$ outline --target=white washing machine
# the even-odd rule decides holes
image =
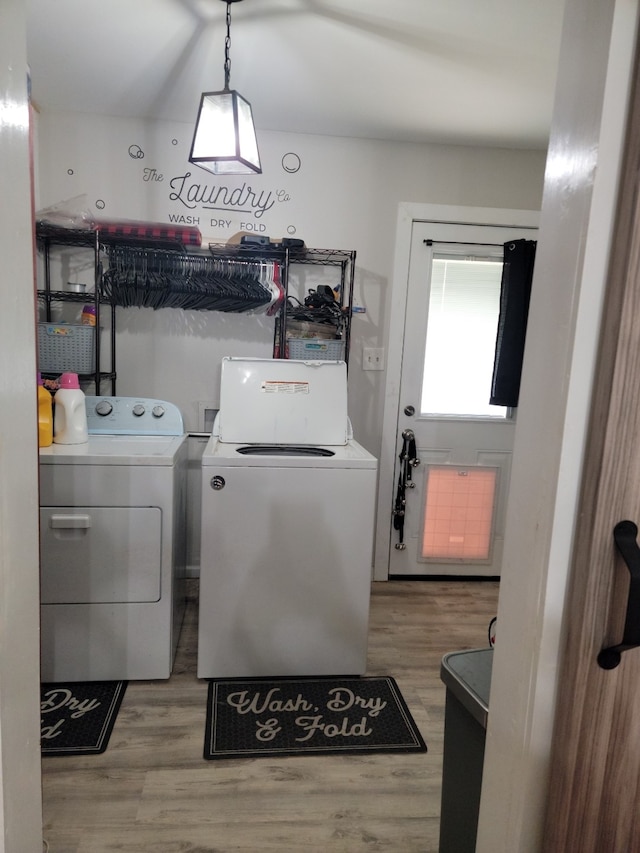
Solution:
[[[40,450],[41,628],[41,680],[48,682],[106,680],[166,679],[170,676],[184,611],[185,593],[187,445],[181,414],[173,404],[154,399],[121,397],[86,397],[90,440],[82,445],[54,445]]]
[[[220,411],[202,459],[202,515],[198,658],[197,673],[200,678],[305,675],[359,675],[366,671],[377,460],[351,437],[347,413],[346,366],[343,362],[248,359],[222,359]]]

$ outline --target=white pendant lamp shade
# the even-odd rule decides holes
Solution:
[[[231,4],[240,0],[224,0],[227,6],[226,19],[225,61],[224,66],[225,82],[223,91],[202,93],[190,154],[189,161],[215,174],[228,175],[262,173],[250,103],[229,86],[230,74],[230,46]]]
[[[235,90],[223,90],[218,92],[203,93],[201,99],[189,160],[193,163],[216,174],[239,174],[262,173],[252,114],[251,105]]]

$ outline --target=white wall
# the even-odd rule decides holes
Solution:
[[[2,350],[0,377],[0,594],[0,850],[9,853],[33,853],[42,849],[41,825],[39,711],[39,621],[37,432],[35,342],[28,132],[27,75],[24,10],[22,0],[2,0],[0,34],[0,185],[3,191],[0,212],[0,338]]]
[[[385,373],[361,370],[362,346],[387,347],[395,232],[400,202],[423,202],[539,210],[541,200],[545,152],[417,145],[267,132],[259,133],[263,174],[246,178],[218,178],[187,163],[192,125],[147,122],[99,116],[42,113],[39,122],[39,209],[82,195],[89,210],[103,217],[166,221],[172,216],[196,217],[205,242],[224,242],[233,234],[248,227],[273,237],[297,236],[314,248],[354,249],[357,253],[354,303],[367,309],[353,318],[348,404],[356,436],[375,456],[380,454]],[[261,317],[175,310],[118,309],[118,394],[164,397],[180,406],[188,430],[198,430],[198,402],[217,401],[219,364],[223,355],[271,355],[273,321]],[[270,209],[247,214],[235,210],[211,211],[196,203],[191,210],[180,187],[197,183],[209,187],[241,188],[250,186]],[[298,172],[286,171],[296,158],[300,161]]]
[[[544,152],[449,148],[261,132],[262,176],[220,179],[186,162],[192,126],[166,123],[146,123],[106,117],[43,113],[40,117],[39,138],[40,181],[38,207],[44,207],[83,194],[90,209],[104,217],[167,221],[170,215],[195,216],[205,241],[224,241],[247,224],[272,237],[295,235],[313,247],[357,250],[356,302],[367,310],[353,319],[351,417],[360,440],[375,454],[380,445],[382,375],[360,370],[362,344],[384,346],[398,203],[412,201],[539,209],[545,157]],[[118,392],[166,396],[181,407],[189,428],[197,428],[197,401],[217,396],[217,377],[220,355],[252,350],[270,355],[273,322],[262,318],[212,313],[128,309],[119,313]],[[206,210],[198,203],[191,209],[169,196],[180,187],[170,180],[191,173],[188,182],[233,188],[249,185],[274,205],[261,216]],[[300,170],[289,174],[281,165],[287,152],[299,156]],[[145,180],[145,169],[156,170],[153,178]],[[145,156],[135,160],[128,151],[136,152]]]

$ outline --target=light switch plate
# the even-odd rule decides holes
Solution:
[[[384,348],[379,348],[363,347],[363,355],[362,366],[363,370],[375,370],[380,371],[384,370],[385,364],[385,352]]]

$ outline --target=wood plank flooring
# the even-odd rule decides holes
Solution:
[[[50,853],[254,853],[358,853],[365,850],[398,853],[438,853],[445,689],[440,679],[440,662],[446,652],[487,646],[487,625],[497,611],[498,583],[494,581],[394,581],[372,584],[368,675],[394,676],[428,747],[428,753],[301,757],[206,761],[202,759],[207,682],[196,678],[197,630],[197,580],[189,581],[188,604],[173,675],[168,681],[130,682],[108,748],[101,756],[43,758],[43,835]]]

